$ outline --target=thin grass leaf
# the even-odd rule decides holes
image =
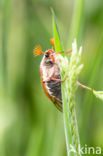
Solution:
[[[77,123],[75,107],[75,92],[77,87],[76,83],[78,74],[79,74],[81,67],[80,61],[81,55],[81,50],[80,48],[80,53],[77,52],[77,47],[76,42],[74,42],[72,48],[73,49],[71,57],[70,62],[68,60],[66,56],[64,57],[60,55],[58,55],[58,56],[60,63],[61,79],[62,79],[66,76],[64,75],[69,75],[70,77],[66,82],[62,83],[61,87],[62,89],[62,93],[63,109],[64,125],[66,141],[67,151],[67,155],[70,156],[78,156],[82,155],[78,152],[78,147],[80,143],[79,141],[79,137]],[[61,41],[60,36],[57,25],[56,20],[56,18],[54,13],[52,10],[53,20],[53,29],[54,33],[55,47],[56,52],[58,52],[63,51],[63,47]],[[71,146],[75,149],[76,152],[70,152]]]
[[[74,4],[74,11],[72,19],[71,30],[70,28],[69,39],[67,45],[68,48],[68,44],[70,48],[71,46],[71,45],[75,37],[76,37],[77,41],[81,40],[80,39],[80,35],[82,28],[81,30],[83,21],[84,5],[84,2],[86,1],[82,0],[76,0]]]
[[[64,102],[63,106],[64,114],[63,112],[64,118],[64,124],[65,134],[66,140],[67,152],[69,152],[69,144],[72,143],[72,139],[69,137],[72,137],[68,134],[70,134],[70,128],[68,128],[69,126],[68,120],[69,122],[67,108],[66,104],[66,100],[67,99],[63,98],[63,104]],[[52,17],[53,27],[53,31],[55,43],[55,51],[58,52],[63,51],[63,47],[61,41],[59,32],[56,21],[56,17],[52,8]],[[62,96],[65,96],[65,91],[64,84],[62,84]],[[61,75],[62,80],[64,76],[65,75]]]
[[[52,13],[53,21],[52,19],[53,23],[53,31],[54,35],[55,47],[55,51],[58,52],[62,52],[64,50],[61,40],[59,32],[56,21],[56,17],[52,8]]]

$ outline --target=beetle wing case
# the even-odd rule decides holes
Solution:
[[[41,62],[40,67],[41,78],[42,84],[43,89],[46,95],[55,105],[61,112],[62,110],[62,102],[61,87],[61,82],[56,81],[52,80],[50,80],[46,82],[46,79],[47,81],[49,77],[52,77],[57,79],[61,79],[60,72],[60,70],[58,60],[56,54],[55,56],[55,52],[53,56],[55,60],[56,61],[51,64],[47,64],[45,63],[47,60],[47,58],[45,58],[45,54]],[[49,57],[48,59],[50,59]]]

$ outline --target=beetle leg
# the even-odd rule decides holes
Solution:
[[[52,77],[50,77],[46,80],[43,81],[43,83],[45,83],[51,81],[51,80],[59,82],[64,82],[68,77],[69,76],[65,76],[65,78],[63,80]]]
[[[63,80],[51,77],[51,80],[60,82],[64,82],[68,77],[69,76],[65,76],[65,78]]]
[[[72,52],[72,49],[68,49],[70,50],[66,50],[65,53],[67,54]]]

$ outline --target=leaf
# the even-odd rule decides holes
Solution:
[[[53,24],[53,30],[54,36],[55,46],[55,50],[56,52],[60,52],[64,51],[64,50],[61,40],[58,27],[56,21],[56,17],[54,12],[52,8],[51,10],[52,10]]]
[[[103,91],[97,91],[93,90],[93,93],[95,96],[103,101]]]

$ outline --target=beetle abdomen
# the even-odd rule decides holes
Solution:
[[[48,82],[47,81],[46,86],[48,91],[50,95],[54,97],[60,101],[62,103],[61,89],[61,82],[56,81],[52,81],[52,80]]]

